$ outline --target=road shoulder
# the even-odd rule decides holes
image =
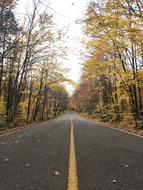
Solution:
[[[42,121],[38,121],[27,124],[24,124],[16,127],[10,128],[8,128],[8,127],[2,130],[0,130],[0,137],[8,134],[18,132],[24,130],[24,129],[33,127],[38,126],[40,127],[43,123],[44,124],[50,123],[49,122],[61,117],[63,116],[61,114],[60,116],[54,117],[50,119]]]
[[[111,128],[116,130],[121,131],[125,133],[131,134],[137,136],[142,137],[143,139],[143,129],[138,129],[136,128],[132,125],[125,123],[121,122],[123,123],[104,122],[97,120],[99,119],[91,118],[91,117],[84,114],[81,114],[79,115],[85,118],[90,121],[94,122],[99,125],[101,125],[105,127]]]

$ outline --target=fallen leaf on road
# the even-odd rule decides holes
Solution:
[[[57,176],[61,174],[57,171],[55,171],[55,175],[57,175]]]

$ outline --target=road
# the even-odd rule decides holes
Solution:
[[[0,190],[143,190],[143,138],[139,137],[110,128],[102,126],[100,126],[94,122],[86,119],[73,112],[68,112],[62,116],[46,123],[41,124],[13,133],[8,134],[0,137]]]

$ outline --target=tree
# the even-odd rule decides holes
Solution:
[[[2,91],[4,87],[5,82],[4,84],[3,77],[4,79],[6,72],[5,74],[5,69],[7,60],[6,59],[9,55],[11,53],[13,46],[14,48],[16,44],[14,43],[16,42],[15,37],[17,34],[19,30],[18,24],[17,23],[15,19],[14,12],[13,14],[12,8],[14,7],[15,3],[15,1],[11,1],[5,0],[0,2],[0,38],[0,96],[2,95]]]
[[[137,126],[139,126],[142,119],[142,97],[141,93],[142,89],[142,78],[139,73],[142,71],[142,22],[141,14],[142,10],[142,1],[118,0],[119,1],[111,0],[101,2],[96,4],[93,0],[89,5],[85,17],[82,21],[85,34],[88,36],[86,46],[88,52],[91,55],[84,65],[84,75],[92,81],[97,81],[96,86],[100,89],[102,106],[107,108],[107,111],[113,112],[115,120],[119,120],[123,118],[123,113],[122,106],[121,102],[126,101],[128,106],[131,110],[127,109],[123,111],[130,111]],[[110,96],[105,97],[105,94],[109,94]]]
[[[24,122],[28,123],[33,121],[46,119],[50,116],[58,115],[62,113],[67,109],[68,100],[68,96],[63,86],[64,82],[68,80],[63,74],[67,71],[61,68],[60,63],[58,58],[66,55],[66,48],[62,43],[65,33],[61,30],[56,29],[53,20],[52,14],[48,13],[45,11],[39,14],[38,9],[42,2],[33,1],[33,11],[28,15],[28,19],[19,27],[16,21],[14,13],[12,11],[16,1],[3,1],[4,11],[0,12],[3,14],[3,18],[2,22],[8,24],[0,28],[1,55],[0,59],[2,60],[0,76],[2,109],[0,110],[0,116],[1,114],[1,110],[5,113],[5,121],[12,127],[18,123]],[[50,96],[55,103],[50,108]],[[54,88],[55,85],[63,91]]]

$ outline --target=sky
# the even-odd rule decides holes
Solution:
[[[82,38],[83,36],[82,29],[81,25],[76,23],[76,20],[83,17],[84,12],[89,1],[90,0],[41,0],[42,2],[50,7],[51,7],[51,13],[53,13],[54,22],[56,23],[59,28],[66,27],[68,27],[68,39],[66,42],[66,44],[68,48],[68,54],[65,60],[63,60],[64,66],[71,69],[70,70],[68,76],[68,77],[76,82],[78,82],[80,78],[81,74],[81,66],[82,60],[80,54],[81,51],[83,51],[83,47],[81,43]],[[28,10],[30,9],[30,5],[32,2],[32,0],[19,0],[19,2],[16,11],[17,13],[21,13],[18,15],[20,16]],[[74,86],[68,85],[66,87],[69,93],[72,94],[74,90]],[[46,7],[41,7],[41,9],[45,8]]]

